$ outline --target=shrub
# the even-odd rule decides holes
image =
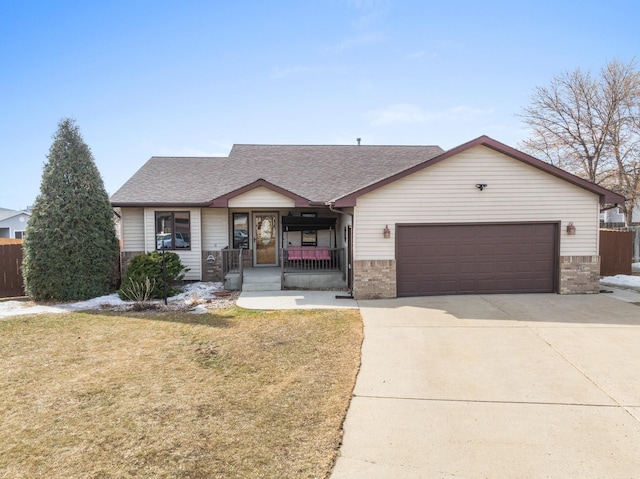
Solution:
[[[149,284],[148,290],[144,295],[151,299],[159,299],[164,297],[164,283],[162,271],[162,253],[156,252],[152,252],[135,256],[128,265],[122,288],[118,291],[119,297],[125,300],[130,300],[131,288],[135,286]],[[185,274],[189,269],[184,267],[178,254],[171,252],[165,252],[165,265],[168,297],[174,295],[179,291],[175,288],[177,283],[183,279]]]
[[[130,277],[126,284],[122,285],[120,291],[122,296],[131,301],[138,303],[145,303],[151,299],[151,295],[155,286],[155,280],[151,281],[148,277],[143,283],[135,281]]]

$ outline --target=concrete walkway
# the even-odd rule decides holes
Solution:
[[[345,424],[345,435],[331,479],[422,478],[640,478],[640,307],[604,294],[579,296],[537,295],[450,296],[359,302],[365,326],[362,364]]]
[[[359,304],[353,299],[336,298],[336,296],[343,296],[347,293],[343,291],[304,291],[285,290],[281,291],[243,291],[237,301],[237,305],[247,309],[270,310],[295,309],[357,309]]]
[[[602,294],[615,299],[623,301],[628,302],[640,303],[640,292],[634,289],[628,288],[622,288],[610,286],[603,286],[601,291],[605,291]]]

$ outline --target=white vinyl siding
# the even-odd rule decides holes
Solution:
[[[201,210],[202,218],[202,249],[205,251],[220,250],[229,245],[229,211],[225,208],[204,208]]]
[[[124,252],[130,252],[143,251],[145,250],[144,227],[144,208],[121,208],[121,230],[123,246],[122,247]]]
[[[16,238],[20,239],[20,237],[15,235],[20,232],[24,232],[26,230],[26,226],[30,216],[24,213],[18,213],[13,216],[0,221],[1,224],[0,229],[0,237],[7,238]]]
[[[200,209],[179,208],[169,207],[164,208],[160,207],[154,208],[145,208],[144,213],[145,237],[145,252],[151,252],[156,250],[155,225],[155,211],[190,211],[190,228],[191,250],[179,250],[171,251],[178,254],[184,266],[190,269],[185,276],[184,280],[199,280],[202,278],[201,273],[201,220]]]
[[[228,204],[229,208],[250,208],[254,209],[259,208],[293,208],[295,204],[294,200],[288,197],[282,195],[265,187],[260,186],[233,198],[229,199]]]
[[[561,221],[560,233],[560,256],[585,256],[598,255],[599,206],[598,196],[563,180],[486,147],[478,146],[366,194],[357,199],[355,222],[355,260],[395,259],[395,223],[460,223]],[[573,237],[566,234],[566,225],[572,221],[576,228],[576,233]],[[382,238],[385,225],[391,229],[391,239]],[[483,192],[475,184],[488,184]]]

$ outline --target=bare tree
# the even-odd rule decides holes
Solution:
[[[606,65],[595,78],[588,72],[578,70],[564,73],[553,79],[548,87],[535,87],[530,105],[522,110],[521,118],[532,130],[532,136],[520,146],[533,155],[595,183],[609,188],[627,197],[626,205],[620,205],[625,213],[626,222],[630,224],[633,207],[640,198],[639,160],[640,120],[640,73],[636,68],[636,62],[623,63],[614,59]]]
[[[632,221],[633,209],[640,198],[640,73],[633,68],[634,64],[623,64],[617,61],[611,61],[603,71],[602,75],[607,89],[610,93],[608,100],[611,104],[610,108],[614,113],[613,120],[608,133],[608,153],[614,162],[613,173],[603,184],[625,196],[626,200],[625,205],[621,205],[625,215],[625,224],[630,225]]]

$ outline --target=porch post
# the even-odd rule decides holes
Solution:
[[[243,249],[245,248],[240,247],[239,258],[239,269],[240,291],[242,291],[243,281]]]
[[[284,273],[285,275],[284,266],[284,248],[280,248],[280,256],[279,256],[281,271],[281,289],[283,288],[284,284]]]

